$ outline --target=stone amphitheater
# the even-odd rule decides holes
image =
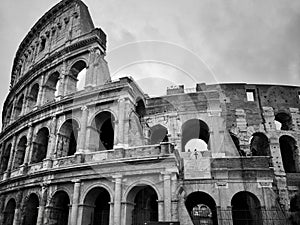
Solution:
[[[0,225],[142,225],[146,224],[185,225],[269,225],[300,224],[299,214],[300,204],[299,190],[300,180],[300,154],[297,144],[300,140],[300,87],[290,86],[235,83],[227,84],[213,84],[197,83],[192,90],[180,85],[168,88],[165,95],[158,97],[148,97],[131,77],[124,77],[112,82],[106,59],[106,34],[99,28],[95,28],[86,4],[79,0],[62,0],[39,19],[20,44],[13,61],[10,90],[4,104],[2,117],[3,125],[0,137]]]

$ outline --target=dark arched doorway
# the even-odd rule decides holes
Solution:
[[[82,224],[86,224],[97,225],[99,224],[104,225],[109,225],[110,211],[110,195],[106,189],[100,187],[96,187],[89,191],[85,198],[84,203],[84,207],[85,205],[83,212]]]
[[[114,141],[114,122],[115,120],[113,115],[109,112],[105,111],[100,113],[96,115],[92,123],[91,132],[90,143],[89,143],[91,148],[96,150],[108,150],[113,149]]]
[[[68,119],[68,120],[64,122],[60,129],[58,133],[58,140],[57,153],[57,157],[61,157],[74,155],[76,153],[78,132],[79,126],[76,120],[72,119]]]
[[[16,203],[14,199],[10,199],[7,204],[4,211],[4,221],[3,225],[13,225],[15,211],[16,207]]]
[[[23,225],[36,225],[38,214],[39,200],[37,195],[35,194],[31,194],[26,202],[25,211],[25,213]]]
[[[297,172],[295,152],[297,148],[295,139],[287,135],[284,135],[279,138],[280,148],[281,155],[284,169],[286,173],[293,173]]]
[[[17,147],[15,155],[14,164],[13,169],[15,169],[19,167],[19,166],[23,164],[24,161],[25,151],[27,143],[27,139],[24,135],[19,141],[17,145]]]
[[[42,160],[46,158],[47,151],[49,138],[49,130],[45,127],[39,130],[33,143],[33,149],[31,161],[33,163],[42,162]]]
[[[8,168],[8,164],[10,156],[11,149],[12,145],[10,142],[5,148],[5,150],[2,155],[0,167],[0,171],[1,173],[5,172]]]
[[[143,225],[147,222],[154,222],[158,221],[158,197],[156,192],[151,186],[147,185],[139,185],[141,186],[136,186],[132,189],[130,191],[127,197],[127,202],[129,203],[127,207],[126,217],[126,225]]]
[[[234,195],[231,201],[232,211],[233,225],[261,225],[263,224],[262,217],[261,206],[259,201],[257,197],[251,193],[244,191],[243,191]]]
[[[69,206],[70,202],[69,197],[67,193],[63,191],[58,191],[53,197],[50,204],[51,206],[49,216],[49,220],[50,220],[52,224],[59,225],[68,225],[69,210]]]
[[[192,220],[195,225],[201,224],[212,225],[217,225],[218,223],[217,217],[216,204],[214,200],[211,196],[206,193],[202,192],[195,192],[188,195],[188,196],[185,203],[187,210],[189,213]]]
[[[266,135],[262,133],[258,132],[252,135],[250,143],[250,149],[252,156],[270,156],[270,150],[269,141]]]

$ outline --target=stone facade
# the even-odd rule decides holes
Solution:
[[[21,43],[15,57],[11,77],[11,88],[4,105],[2,118],[3,126],[0,136],[0,224],[9,225],[57,224],[62,225],[141,225],[147,222],[160,222],[189,225],[201,223],[206,224],[299,224],[300,153],[297,145],[300,141],[300,87],[246,84],[217,84],[213,85],[197,84],[194,91],[186,91],[182,85],[168,89],[165,96],[151,98],[144,94],[132,78],[126,77],[111,81],[107,63],[104,58],[106,50],[106,34],[99,28],[95,28],[87,8],[80,0],[63,0],[48,11],[34,26]]]

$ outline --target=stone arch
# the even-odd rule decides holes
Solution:
[[[18,98],[15,108],[15,118],[19,117],[20,116],[22,111],[24,98],[24,94],[23,94]]]
[[[84,197],[83,204],[84,206],[82,216],[82,224],[88,224],[95,225],[99,224],[108,225],[110,224],[110,203],[112,200],[111,195],[108,190],[102,187],[98,186],[96,186],[89,190]]]
[[[251,225],[262,225],[263,223],[262,217],[261,206],[259,199],[252,193],[247,191],[242,191],[237,193],[232,197],[231,201],[232,213],[233,225],[240,225],[244,224]]]
[[[5,222],[2,224],[9,225],[13,225],[14,217],[16,206],[16,202],[14,198],[11,198],[7,203],[4,210],[4,218],[3,222]]]
[[[155,222],[158,221],[158,202],[159,198],[158,193],[152,186],[143,184],[139,184],[130,188],[128,193],[126,196],[126,205],[125,216],[126,224],[132,224],[134,225],[143,224],[146,222],[151,221]]]
[[[47,151],[48,147],[49,137],[49,129],[46,127],[42,127],[44,128],[39,129],[37,133],[33,142],[33,148],[32,152],[31,163],[43,162],[41,161],[46,158]]]
[[[49,75],[47,80],[46,81],[44,85],[44,89],[43,93],[44,97],[43,96],[44,101],[43,103],[51,102],[55,100],[55,97],[57,97],[59,93],[58,92],[60,75],[59,72],[55,71]]]
[[[270,150],[269,140],[267,136],[264,133],[260,132],[257,132],[253,133],[250,139],[250,149],[252,156],[269,156],[271,155]]]
[[[78,59],[70,66],[69,73],[70,76],[69,76],[66,81],[67,85],[67,94],[72,93],[76,91],[79,91],[84,89],[86,76],[86,71],[87,65],[88,65],[86,61],[82,59]]]
[[[182,130],[181,145],[182,151],[192,151],[196,150],[199,151],[207,150],[209,145],[209,137],[210,139],[209,129],[208,125],[203,121],[199,119],[190,119],[183,123],[181,129]],[[188,146],[186,145],[189,144]]]
[[[231,132],[229,132],[231,138],[236,148],[240,155],[240,156],[244,156],[246,155],[244,151],[240,148],[240,142],[238,136]]]
[[[150,144],[159,144],[161,142],[167,142],[169,141],[168,136],[168,132],[167,128],[161,125],[162,124],[158,124],[153,126],[150,128],[150,134],[151,132],[150,139]]]
[[[24,163],[25,152],[27,144],[27,138],[24,134],[24,136],[22,136],[18,142],[18,143],[16,147],[16,151],[14,161],[13,169],[15,169],[17,168]]]
[[[94,183],[86,188],[83,192],[83,193],[80,198],[80,202],[83,204],[85,196],[87,195],[87,193],[93,189],[98,187],[107,190],[110,195],[111,200],[113,203],[114,196],[114,192],[112,188],[108,185],[102,182],[96,182],[98,183]]]
[[[278,112],[275,115],[275,122],[277,121],[280,125],[280,129],[279,128],[278,124],[275,128],[279,130],[292,130],[293,126],[291,113],[286,110],[282,110]]]
[[[47,218],[51,224],[64,225],[68,225],[69,215],[69,210],[70,198],[67,192],[60,190],[59,190],[55,192],[50,201],[49,211],[49,215],[47,215]]]
[[[34,194],[36,193],[32,193],[26,198],[25,207],[25,214],[23,220],[23,225],[29,225],[36,224],[38,215],[39,199],[38,195]]]
[[[294,138],[288,135],[282,135],[279,139],[280,150],[282,159],[283,166],[286,173],[294,173],[298,171],[299,169],[297,165],[297,164],[299,160],[296,153],[297,145],[297,143]]]
[[[5,110],[5,116],[3,120],[4,127],[5,126],[6,126],[10,123],[12,116],[12,110],[13,104],[11,103],[7,108],[7,110],[3,109]]]
[[[39,89],[39,85],[40,84],[36,83],[34,84],[33,84],[30,90],[28,98],[28,108],[31,109],[37,104],[38,97],[39,91],[40,87]]]
[[[102,111],[98,113],[97,113],[91,122],[90,131],[89,145],[91,149],[98,150],[106,150],[113,149],[114,143],[115,118],[113,114],[111,112],[107,111]]]
[[[194,224],[208,224],[217,225],[218,223],[217,213],[217,209],[215,201],[210,195],[206,193],[201,191],[196,191],[198,192],[193,192],[188,195],[185,202],[185,205],[190,216]]]
[[[75,154],[77,147],[77,143],[79,126],[78,122],[74,119],[67,119],[61,126],[57,135],[58,136],[57,147],[57,157],[61,157],[73,155]]]
[[[142,98],[138,97],[136,100],[135,109],[135,111],[138,116],[140,120],[146,115],[146,109],[144,100]]]
[[[1,158],[1,163],[0,168],[1,168],[0,172],[5,172],[8,168],[8,164],[10,156],[12,145],[10,142],[5,148]]]

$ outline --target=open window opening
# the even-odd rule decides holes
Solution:
[[[11,150],[12,145],[11,144],[11,143],[7,145],[2,155],[2,157],[0,167],[0,171],[1,173],[5,172],[8,168],[8,164]]]
[[[146,114],[146,110],[144,102],[142,99],[138,99],[136,103],[135,110],[135,111],[138,116],[140,120],[141,121]]]
[[[50,203],[50,207],[48,219],[51,221],[51,224],[60,225],[68,225],[69,211],[69,207],[70,201],[69,197],[67,193],[63,191],[58,191],[53,197]]]
[[[259,201],[257,197],[251,193],[244,191],[243,191],[234,195],[231,201],[232,211],[233,225],[262,225],[263,223],[262,217],[261,206]]]
[[[59,74],[58,72],[55,72],[51,74],[45,84],[44,89],[44,103],[50,102],[56,100],[54,99],[58,96]]]
[[[48,129],[44,127],[39,130],[33,143],[33,150],[32,154],[31,163],[35,163],[42,162],[46,157],[48,145],[49,139],[49,131]]]
[[[105,225],[109,225],[110,213],[110,195],[108,191],[101,187],[96,187],[89,191],[84,200],[82,223],[83,224],[99,225],[97,224]],[[88,207],[92,205],[93,207]]]
[[[254,156],[270,156],[270,151],[269,140],[265,134],[259,132],[252,134],[250,141],[250,147],[251,155]]]
[[[246,92],[247,101],[253,102],[254,100],[255,102],[255,90],[249,89],[247,89]]]
[[[182,125],[182,136],[181,140],[182,146],[182,151],[188,152],[201,151],[206,151],[208,150],[209,138],[210,137],[209,132],[209,128],[207,124],[204,121],[196,119],[192,119],[187,121]]]
[[[7,204],[6,206],[3,215],[4,213],[4,219],[3,224],[8,225],[13,225],[15,213],[16,205],[16,203],[14,199],[10,199]]]
[[[46,39],[43,35],[41,38],[39,51],[41,52],[45,49],[46,43]]]
[[[92,123],[91,130],[91,134],[90,141],[89,143],[91,148],[97,151],[98,150],[108,150],[113,149],[114,143],[114,125],[115,119],[113,115],[109,112],[105,111],[100,113],[96,115]]]
[[[158,144],[162,142],[167,142],[169,141],[168,136],[168,132],[167,128],[159,124],[150,128],[151,135],[150,138],[150,143],[151,145]]]
[[[17,145],[16,153],[15,154],[14,164],[13,169],[16,169],[23,164],[24,160],[25,152],[27,144],[27,139],[24,135],[19,141]]]
[[[188,196],[186,200],[185,205],[194,224],[204,224],[217,225],[218,223],[216,207],[216,204],[213,198],[209,195],[203,192],[194,192],[189,195]]]
[[[32,225],[37,223],[38,212],[39,204],[39,200],[37,195],[35,194],[30,194],[30,195],[26,202],[25,203],[25,212],[23,222],[24,220],[23,225]]]
[[[85,62],[83,60],[79,60],[73,65],[72,66],[69,73],[70,73],[71,76],[68,79],[68,93],[72,93],[78,91],[83,90],[85,85],[86,75],[86,70],[87,66]]]
[[[240,144],[239,139],[236,135],[230,132],[230,136],[240,156],[246,156],[245,152],[240,148]]]
[[[297,147],[295,139],[289,136],[285,135],[284,135],[279,138],[280,148],[281,155],[284,169],[286,173],[293,173],[298,172],[297,169],[298,171],[296,164],[297,163],[296,156],[296,151]]]
[[[136,186],[132,189],[128,195],[127,199],[128,205],[127,204],[126,210],[127,208],[126,215],[126,220],[127,224],[137,225],[144,224],[147,222],[157,222],[158,220],[158,197],[156,192],[151,186],[145,185],[139,185],[141,186]],[[130,202],[135,203],[133,204],[129,204]]]
[[[15,116],[16,118],[20,116],[22,111],[23,103],[24,99],[24,95],[21,95],[19,98],[15,107]]]
[[[30,91],[29,98],[29,102],[28,106],[30,110],[37,104],[38,95],[39,91],[39,84],[37,83],[33,85]]]
[[[279,130],[292,130],[293,126],[292,122],[292,118],[290,114],[284,112],[280,112],[275,115],[275,121],[276,129]]]
[[[61,157],[74,155],[76,152],[77,146],[77,142],[79,126],[76,120],[72,119],[68,119],[70,120],[65,121],[61,127],[59,131],[58,136],[57,157]]]

